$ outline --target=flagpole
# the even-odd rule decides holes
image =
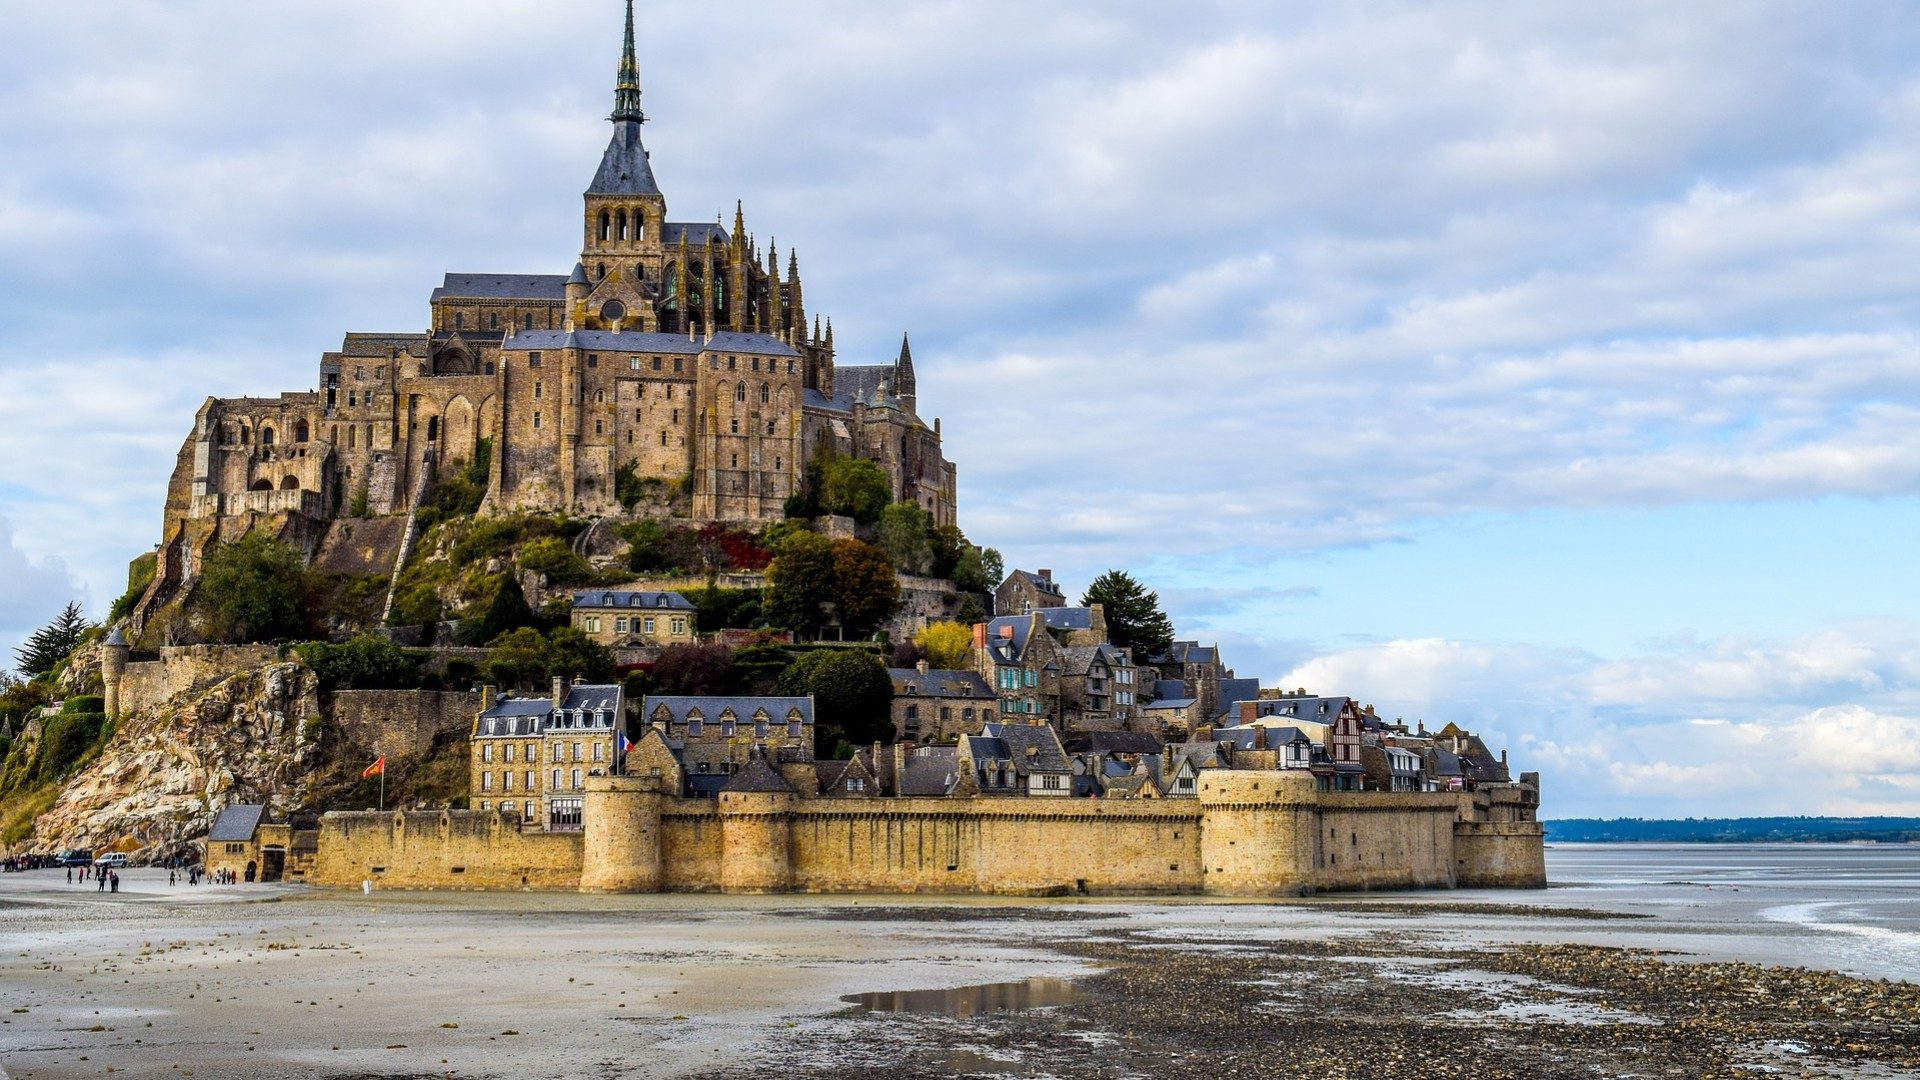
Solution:
[[[384,807],[384,763],[382,760],[382,766],[380,770],[379,795],[378,810],[383,813]]]

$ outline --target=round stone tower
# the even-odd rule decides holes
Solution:
[[[1200,840],[1204,888],[1207,894],[1234,896],[1300,895],[1312,890],[1316,860],[1316,792],[1312,775],[1304,770],[1211,770],[1201,770],[1197,793],[1202,812]]]
[[[798,798],[793,788],[758,752],[718,795],[722,829],[721,891],[732,893],[784,892],[792,887],[791,818]]]
[[[663,886],[661,818],[664,797],[657,777],[595,776],[586,778],[583,811],[583,859],[580,887],[583,891],[622,892],[658,892]]]
[[[120,627],[116,625],[102,643],[101,658],[105,715],[110,722],[121,720],[120,692],[125,670],[130,654],[130,647]]]

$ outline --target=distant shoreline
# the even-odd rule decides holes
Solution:
[[[1903,844],[1920,843],[1920,818],[1894,817],[1835,818],[1831,817],[1758,817],[1717,819],[1563,819],[1543,822],[1547,843],[1766,843]]]

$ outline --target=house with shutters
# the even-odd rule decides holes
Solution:
[[[678,592],[618,590],[591,590],[572,593],[571,625],[602,645],[612,648],[657,647],[693,643],[696,639],[696,607]]]

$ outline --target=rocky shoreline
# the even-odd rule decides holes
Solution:
[[[1098,973],[1075,981],[1073,1000],[1043,1008],[959,1017],[891,1014],[851,1007],[820,1032],[798,1032],[772,1055],[799,1077],[1083,1076],[1088,1077],[1476,1077],[1488,1080],[1607,1076],[1682,1077],[1855,1077],[1909,1075],[1920,1068],[1920,985],[1742,963],[1702,963],[1643,949],[1564,944],[1463,948],[1430,931],[1368,930],[1326,940],[1175,940],[1092,916],[1065,935],[1007,912],[973,912],[1039,934],[1034,943],[1098,966]],[[1511,917],[1620,919],[1617,913],[1503,906]],[[966,909],[915,909],[895,917],[967,921]],[[793,1069],[795,1061],[834,1061],[830,1066]],[[1422,905],[1425,914],[1445,914],[1449,905]]]

